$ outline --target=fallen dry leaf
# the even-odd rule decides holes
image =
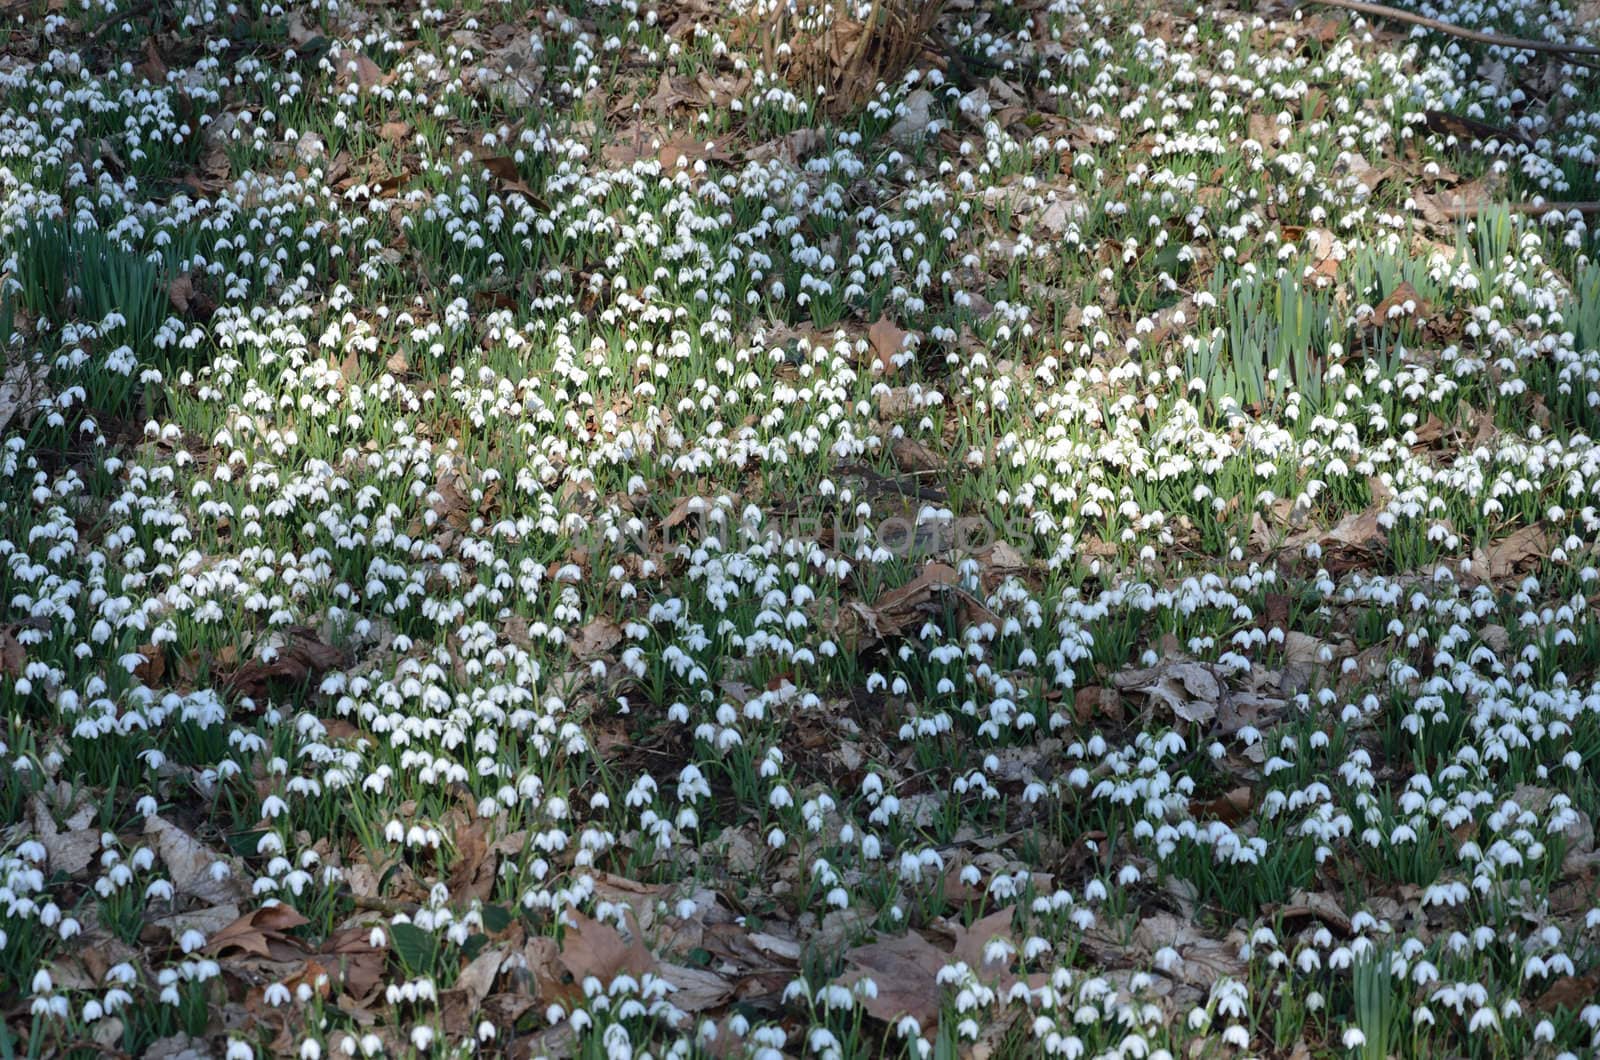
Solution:
[[[147,687],[157,687],[166,673],[165,654],[157,644],[142,644],[136,651],[145,660],[134,668],[133,675]]]
[[[1309,544],[1316,543],[1321,551],[1320,563],[1333,575],[1340,576],[1352,570],[1369,565],[1386,550],[1388,541],[1386,533],[1378,521],[1385,508],[1380,504],[1376,504],[1365,511],[1349,515],[1327,530],[1312,528],[1292,536],[1282,542],[1282,548],[1290,552],[1302,552]]]
[[[907,338],[910,333],[902,329],[886,318],[881,318],[868,329],[868,340],[885,373],[892,372],[894,368],[893,358],[903,350]]]
[[[691,1015],[720,1007],[734,996],[737,984],[709,969],[666,963],[656,966],[655,974],[671,984],[672,989],[668,996],[675,1006]]]
[[[901,437],[893,440],[890,447],[896,463],[901,470],[909,472],[942,470],[947,467],[947,462],[923,443],[909,438]]]
[[[223,930],[241,917],[238,905],[229,903],[197,909],[189,912],[176,913],[154,919],[150,922],[167,929],[175,937],[179,937],[187,930],[198,930],[209,937]]]
[[[342,57],[339,61],[342,73],[365,91],[387,83],[388,79],[380,67],[370,58],[361,52],[356,52],[352,55]]]
[[[943,594],[953,593],[957,600],[961,622],[966,625],[988,623],[999,624],[999,619],[985,604],[961,587],[959,573],[947,564],[935,562],[927,565],[912,582],[882,595],[871,606],[852,601],[846,609],[858,616],[872,636],[879,638],[901,635],[909,628],[941,613]]]
[[[1352,922],[1338,900],[1333,895],[1319,891],[1296,890],[1292,893],[1288,902],[1276,908],[1276,912],[1286,921],[1307,918],[1314,918],[1347,935],[1352,931]],[[1263,912],[1275,911],[1269,906]]]
[[[1431,308],[1410,283],[1402,280],[1373,311],[1373,318],[1376,323],[1382,324],[1393,319],[1408,318],[1426,318],[1429,314]]]
[[[876,1018],[890,1024],[906,1014],[915,1017],[925,1030],[937,1025],[943,989],[936,978],[946,965],[964,963],[983,983],[1003,993],[1017,979],[1011,968],[1017,950],[1010,931],[1014,911],[1008,906],[964,927],[958,923],[941,922],[938,926],[953,938],[950,950],[943,950],[918,931],[909,931],[906,935],[852,948],[845,954],[846,970],[836,983],[848,987],[869,977],[876,987],[876,996],[863,999],[863,1009]],[[989,944],[1002,939],[1008,946],[997,949],[990,960]]]
[[[1244,818],[1249,812],[1252,802],[1252,791],[1249,785],[1241,785],[1211,800],[1190,800],[1190,815],[1198,819],[1215,819],[1227,824],[1232,824]]]
[[[1143,917],[1135,931],[1133,939],[1135,946],[1154,957],[1157,968],[1171,977],[1203,989],[1209,989],[1222,978],[1243,979],[1248,969],[1248,963],[1239,956],[1240,945],[1206,936],[1191,922],[1166,913]],[[1175,952],[1177,960],[1171,963],[1162,959],[1165,950]]]
[[[241,873],[229,858],[211,850],[188,833],[157,815],[145,819],[144,833],[152,842],[178,894],[214,905],[243,903],[250,893]]]
[[[1249,138],[1259,143],[1267,155],[1275,154],[1279,147],[1278,139],[1280,127],[1271,116],[1255,110],[1249,115],[1248,122]]]
[[[622,641],[623,635],[621,627],[615,622],[601,615],[581,627],[571,643],[573,652],[581,657],[599,655],[609,651]]]
[[[1114,721],[1121,721],[1123,715],[1121,697],[1114,688],[1090,685],[1077,689],[1074,696],[1074,712],[1079,724],[1088,725],[1096,716],[1102,716]]]
[[[357,1003],[363,1003],[375,998],[383,984],[387,953],[387,948],[372,946],[370,928],[354,927],[337,932],[325,941],[320,951],[323,961],[338,978],[345,992]]]
[[[1460,217],[1474,215],[1500,199],[1504,179],[1491,173],[1448,189],[1429,193],[1414,189],[1411,194],[1424,221],[1442,228],[1453,228]]]
[[[1015,978],[1010,969],[1015,957],[1015,940],[1010,936],[1014,910],[1006,907],[995,911],[966,927],[954,922],[945,925],[955,938],[951,952],[952,958],[963,962],[986,984],[1003,991]],[[989,955],[990,943],[1000,939],[1011,945],[1007,956]]]
[[[65,829],[59,829],[45,792],[37,792],[30,801],[31,823],[35,837],[45,847],[48,867],[54,872],[58,871],[73,876],[83,871],[101,850],[101,830],[95,826],[96,810],[85,800],[74,807],[63,822]]]
[[[1327,287],[1337,281],[1339,269],[1342,262],[1342,249],[1331,230],[1318,228],[1309,230],[1310,256],[1311,264],[1307,267],[1306,276],[1316,287]]]
[[[1462,115],[1430,108],[1423,111],[1424,122],[1429,131],[1446,136],[1454,136],[1465,141],[1493,141],[1503,144],[1517,144],[1532,146],[1533,142],[1527,133],[1518,129],[1497,126]]]
[[[5,429],[14,420],[18,420],[20,426],[26,426],[44,402],[50,398],[46,384],[49,369],[46,365],[19,359],[8,363],[0,380],[0,430]]]
[[[1396,166],[1386,166],[1380,169],[1373,166],[1358,152],[1352,152],[1346,158],[1346,167],[1350,175],[1369,193],[1373,191],[1383,182],[1397,175]]]
[[[160,55],[154,38],[146,38],[143,48],[144,60],[134,67],[134,73],[154,84],[162,84],[167,80],[168,66]]]
[[[590,975],[608,984],[618,975],[627,974],[637,978],[655,967],[657,961],[635,933],[627,939],[612,925],[590,918],[570,909],[566,915],[567,925],[561,944],[559,961],[579,984]]]
[[[299,943],[285,933],[310,922],[290,906],[281,904],[260,907],[240,917],[207,940],[205,952],[216,957],[235,952],[246,953],[278,961],[294,959],[302,951]]]
[[[178,313],[189,315],[202,322],[208,322],[214,314],[217,308],[216,302],[200,287],[196,285],[193,273],[185,272],[176,276],[168,283],[167,292],[169,301]]]
[[[486,947],[460,971],[452,990],[462,992],[472,1008],[480,1004],[491,992],[507,954],[503,947]]]
[[[493,887],[497,859],[492,855],[481,823],[473,821],[451,829],[455,856],[448,881],[451,893],[465,899],[487,900]]]
[[[287,643],[275,648],[270,659],[255,657],[246,662],[225,678],[223,685],[235,694],[262,701],[269,689],[274,683],[297,684],[319,677],[342,662],[342,656],[339,650],[319,640],[314,631],[304,627],[294,627],[287,632]]]
[[[876,995],[863,998],[863,1009],[876,1019],[891,1024],[909,1014],[925,1029],[937,1026],[943,988],[936,982],[948,956],[915,930],[905,935],[852,949],[845,954],[846,971],[837,981],[840,986],[852,987],[861,980],[870,978],[876,987]]]
[[[1473,550],[1473,573],[1489,582],[1498,582],[1528,570],[1540,559],[1548,555],[1550,548],[1549,534],[1539,525],[1528,525],[1485,547]]]
[[[647,108],[651,110],[658,123],[664,122],[671,113],[681,107],[700,108],[706,106],[707,98],[689,78],[671,76],[669,72],[663,70],[653,94],[646,102]]]
[[[1539,1011],[1549,1013],[1563,1008],[1577,1011],[1591,1004],[1600,992],[1600,972],[1591,972],[1582,976],[1564,976],[1557,979],[1535,1000],[1534,1007]]]
[[[27,655],[26,651],[10,630],[0,630],[0,674],[14,678],[22,675],[27,662]]]
[[[1215,719],[1223,687],[1211,668],[1203,664],[1184,660],[1168,659],[1152,668],[1125,672],[1114,675],[1111,682],[1119,688],[1144,694],[1154,703],[1162,704],[1180,719],[1196,723],[1204,723]]]
[[[746,152],[746,157],[754,161],[766,161],[772,159],[779,159],[791,165],[796,165],[820,151],[827,145],[822,132],[810,127],[803,127],[781,137],[756,146]]]
[[[522,179],[517,163],[511,156],[493,156],[476,160],[478,164],[488,171],[494,179],[498,187],[505,191],[518,194],[530,200],[538,199],[534,193]]]

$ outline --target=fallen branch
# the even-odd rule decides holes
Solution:
[[[1529,135],[1519,129],[1499,127],[1477,120],[1428,108],[1424,115],[1425,124],[1429,131],[1443,135],[1452,135],[1478,141],[1500,141],[1520,144],[1531,147],[1535,142]]]
[[[1386,5],[1358,0],[1305,0],[1306,3],[1347,10],[1371,16],[1415,25],[1478,43],[1521,50],[1567,55],[1600,56],[1600,46],[1561,43],[1504,36],[1466,28]]]
[[[359,909],[383,913],[389,915],[405,914],[409,915],[414,913],[420,908],[420,904],[416,902],[406,902],[374,896],[356,895],[349,896],[353,904]]]

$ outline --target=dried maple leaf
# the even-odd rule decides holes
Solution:
[[[561,943],[559,961],[579,984],[590,975],[607,984],[619,975],[626,974],[638,978],[655,967],[656,959],[640,940],[636,930],[627,939],[614,926],[585,916],[573,909],[566,913],[567,926]]]

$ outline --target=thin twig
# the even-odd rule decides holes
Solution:
[[[1386,5],[1358,0],[1304,0],[1305,3],[1337,8],[1372,16],[1412,24],[1478,43],[1521,50],[1569,55],[1600,56],[1600,46],[1561,43],[1504,36],[1466,28]]]
[[[1600,214],[1600,202],[1551,202],[1539,204],[1524,202],[1512,202],[1493,204],[1435,205],[1440,214],[1451,220],[1474,219],[1486,208],[1502,208],[1514,214],[1542,217],[1555,211],[1564,215],[1575,211],[1583,215]]]

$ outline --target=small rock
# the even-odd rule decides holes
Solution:
[[[919,89],[906,98],[902,105],[903,115],[890,127],[889,134],[891,139],[901,147],[912,147],[923,139],[931,123],[930,109],[935,101],[932,93],[924,89]]]
[[[1087,218],[1088,212],[1081,202],[1073,199],[1057,198],[1049,203],[1039,215],[1038,223],[1041,229],[1052,235],[1062,235],[1071,223]]]
[[[144,1054],[147,1060],[212,1060],[213,1054],[203,1040],[192,1039],[186,1034],[181,1032],[171,1037],[159,1039],[151,1043]]]
[[[302,163],[313,164],[325,157],[327,153],[325,141],[320,134],[312,133],[305,133],[300,136],[295,145],[295,155]]]
[[[207,145],[218,146],[229,143],[233,132],[238,122],[237,116],[230,112],[225,111],[218,114],[202,127],[202,139]]]
[[[527,106],[534,102],[544,82],[545,75],[542,51],[531,36],[510,41],[507,46],[492,53],[475,72],[477,84],[506,105],[517,107]]]
[[[981,130],[993,110],[988,92],[984,88],[979,87],[962,96],[958,104],[958,109],[962,120],[977,129]]]

